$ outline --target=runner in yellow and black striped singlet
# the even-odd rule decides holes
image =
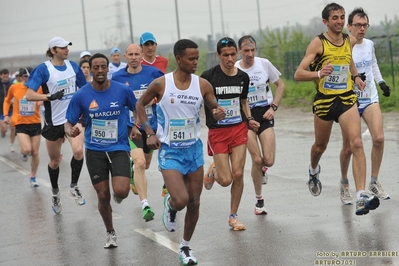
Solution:
[[[322,69],[324,65],[329,64],[333,66],[333,72],[329,75],[316,80],[315,83],[317,91],[326,95],[337,95],[352,90],[353,84],[349,70],[352,57],[350,37],[346,34],[342,34],[343,44],[341,45],[337,45],[331,42],[324,34],[321,34],[316,37],[320,38],[323,48],[323,53],[314,61],[310,64],[309,69],[312,71],[318,71]]]
[[[363,215],[379,207],[379,198],[365,192],[366,168],[366,160],[361,138],[360,119],[357,109],[357,98],[353,90],[354,83],[360,91],[364,90],[365,84],[358,74],[352,59],[352,49],[356,42],[356,38],[342,33],[345,23],[345,9],[337,3],[330,3],[322,10],[322,21],[327,27],[327,31],[314,38],[309,45],[305,55],[298,67],[294,76],[296,81],[314,81],[317,92],[314,99],[313,105],[315,137],[315,141],[311,149],[311,157],[309,169],[309,179],[307,183],[311,194],[315,196],[320,195],[322,187],[319,177],[321,169],[319,163],[320,159],[327,147],[331,133],[333,121],[340,123],[343,138],[347,143],[353,156],[353,173],[355,181],[357,198],[356,207],[356,215]]]

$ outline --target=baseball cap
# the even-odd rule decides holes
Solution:
[[[155,43],[156,43],[156,40],[153,34],[149,32],[147,32],[143,33],[140,37],[140,45],[144,45],[146,42],[151,41]]]
[[[82,53],[81,51],[80,58],[83,58],[85,56],[91,56],[91,53],[88,51],[83,51]]]
[[[120,49],[116,47],[115,47],[111,49],[110,54],[111,55],[115,54],[116,53],[121,53]]]
[[[67,41],[64,39],[60,37],[55,37],[51,39],[48,44],[49,48],[60,47],[65,47],[69,45],[72,45],[72,42],[68,41]]]

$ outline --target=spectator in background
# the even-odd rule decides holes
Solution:
[[[142,64],[156,67],[164,73],[166,73],[168,64],[168,59],[159,55],[156,55],[157,43],[155,38],[153,34],[149,32],[144,32],[140,37],[140,45],[143,49],[143,53]]]
[[[126,64],[127,63],[121,62],[121,52],[119,48],[115,47],[111,49],[110,54],[110,59],[108,75],[108,79],[110,79],[112,78],[112,74],[117,71],[126,67],[128,65]]]
[[[7,126],[4,121],[4,116],[7,115],[10,117],[12,116],[12,105],[11,105],[7,114],[3,114],[3,103],[5,98],[12,83],[10,80],[9,71],[8,69],[2,69],[0,73],[1,77],[0,100],[0,120],[1,136],[3,139],[6,135],[7,130]],[[15,150],[13,146],[13,144],[15,140],[15,128],[11,123],[10,128],[10,144],[9,148],[10,152],[14,152]]]
[[[22,81],[22,78],[19,72],[20,71],[16,71],[16,73],[15,71],[11,77],[11,81],[13,84],[18,83]]]
[[[91,53],[88,51],[83,51],[82,53],[81,51],[80,57],[80,61],[85,60],[89,60],[91,56]]]
[[[92,81],[91,71],[90,73],[89,59],[84,59],[79,62],[80,69],[81,68],[83,73],[86,78],[87,83]]]

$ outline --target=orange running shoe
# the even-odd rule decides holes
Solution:
[[[161,196],[164,197],[165,197],[165,195],[169,193],[167,187],[166,189],[165,183],[162,188]]]
[[[235,231],[241,231],[246,229],[246,226],[242,223],[235,217],[230,217],[229,221],[228,222],[231,229]]]
[[[213,161],[209,168],[206,174],[204,175],[203,184],[206,189],[209,190],[211,189],[215,181],[214,175],[213,173],[213,169],[215,166],[214,162]]]

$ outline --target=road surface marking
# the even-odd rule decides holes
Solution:
[[[154,232],[149,229],[145,229],[144,228],[140,229],[136,229],[135,231],[152,240],[160,244],[177,253],[179,252],[179,245],[178,243],[174,242],[169,239],[165,237],[160,234]]]

